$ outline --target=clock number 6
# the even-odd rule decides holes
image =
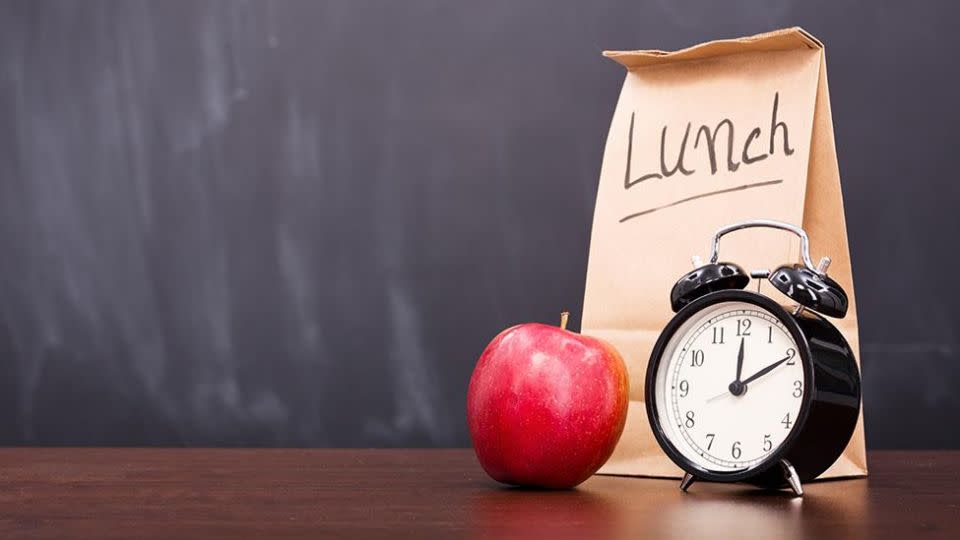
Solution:
[[[731,454],[734,459],[739,459],[742,453],[740,446],[740,441],[737,441],[733,443],[731,450]]]

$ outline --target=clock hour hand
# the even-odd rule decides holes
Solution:
[[[768,373],[783,363],[789,360],[793,355],[789,355],[769,365],[742,381],[742,384],[746,385],[747,383],[751,382]]]

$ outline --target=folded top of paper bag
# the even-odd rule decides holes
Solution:
[[[629,69],[690,60],[696,60],[750,52],[769,52],[802,48],[813,49],[824,48],[821,42],[800,27],[794,27],[740,38],[711,41],[676,51],[648,50],[620,51],[604,51],[603,55],[619,63]]]

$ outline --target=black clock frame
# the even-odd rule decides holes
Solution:
[[[792,314],[768,297],[748,291],[732,289],[709,293],[685,305],[666,326],[655,345],[647,369],[645,389],[647,414],[656,439],[661,447],[675,464],[698,480],[718,482],[745,482],[768,488],[782,488],[788,483],[780,466],[783,459],[793,466],[801,481],[809,481],[823,473],[842,453],[854,431],[859,417],[861,398],[861,381],[853,351],[840,332],[821,316],[807,310]],[[664,351],[671,338],[684,322],[703,309],[724,302],[746,302],[765,309],[782,321],[796,343],[803,368],[806,388],[796,422],[784,442],[766,458],[755,466],[741,471],[725,472],[709,471],[692,462],[676,449],[662,429],[656,404],[656,374]]]

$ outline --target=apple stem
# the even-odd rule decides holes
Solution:
[[[560,316],[560,327],[562,330],[566,330],[567,322],[568,324],[569,312],[567,311],[563,311]]]

